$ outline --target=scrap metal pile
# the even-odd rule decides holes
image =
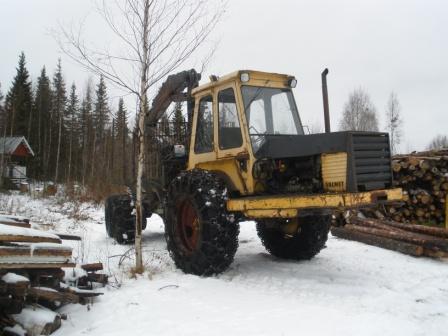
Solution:
[[[77,236],[53,233],[32,229],[28,219],[5,215],[0,215],[0,334],[11,335],[47,335],[58,329],[64,316],[53,311],[65,304],[72,303],[88,304],[95,297],[103,293],[96,288],[107,283],[107,275],[95,273],[103,268],[101,263],[77,266],[72,260],[72,247],[62,244],[62,240],[81,240]]]

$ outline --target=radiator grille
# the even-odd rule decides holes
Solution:
[[[353,134],[353,152],[355,175],[355,180],[358,191],[366,191],[378,189],[390,188],[392,184],[391,159],[389,140],[388,134],[384,133],[380,133],[376,134]]]

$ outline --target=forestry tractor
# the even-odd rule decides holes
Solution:
[[[297,82],[293,76],[255,71],[241,70],[222,77],[211,76],[209,83],[199,86],[200,75],[194,70],[186,71],[170,76],[160,89],[149,110],[146,127],[148,151],[144,184],[143,219],[157,212],[164,219],[167,247],[176,265],[185,272],[200,275],[218,274],[226,270],[232,262],[238,246],[239,223],[248,220],[255,220],[258,233],[265,248],[275,257],[295,260],[310,259],[325,247],[331,225],[346,209],[368,207],[402,200],[402,190],[392,188],[391,156],[388,133],[374,132],[330,132],[326,78],[328,69],[322,75],[324,104],[325,134],[305,134],[292,91]],[[121,243],[133,240],[135,234],[134,195],[131,191],[128,195],[112,195],[106,201],[105,213],[107,233]],[[172,103],[186,101],[187,115],[185,128],[157,121]]]

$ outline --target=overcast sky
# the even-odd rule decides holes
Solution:
[[[380,115],[381,128],[384,128],[384,111],[390,92],[395,90],[401,103],[404,122],[404,137],[401,150],[405,151],[424,148],[435,134],[447,134],[448,116],[447,102],[448,94],[448,2],[441,0],[348,0],[344,1],[328,0],[299,1],[295,0],[230,0],[223,21],[210,38],[211,42],[219,41],[218,48],[204,78],[208,78],[209,73],[220,75],[239,69],[254,69],[295,75],[299,83],[295,92],[303,123],[307,125],[323,124],[320,73],[326,66],[331,71],[328,78],[332,127],[336,129],[344,105],[351,91],[359,87],[368,91]],[[57,27],[58,22],[80,21],[92,12],[93,0],[0,0],[0,81],[3,93],[7,91],[14,75],[19,53],[23,50],[26,55],[32,79],[36,79],[44,64],[52,75],[58,58],[62,58],[64,74],[68,84],[74,81],[82,88],[89,75],[59,52],[56,44],[48,31]],[[93,22],[87,32],[89,39],[99,41],[103,38],[100,26]],[[115,90],[109,95],[113,98],[121,94]],[[199,54],[190,64],[200,59]]]

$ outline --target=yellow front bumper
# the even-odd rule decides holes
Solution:
[[[298,211],[306,209],[340,209],[359,208],[369,206],[380,203],[394,202],[402,200],[402,191],[399,187],[395,189],[377,190],[369,192],[328,194],[310,195],[292,195],[270,196],[254,196],[227,200],[227,210],[235,212],[241,212],[250,218],[273,218],[277,217],[284,218],[292,218],[297,216]]]

